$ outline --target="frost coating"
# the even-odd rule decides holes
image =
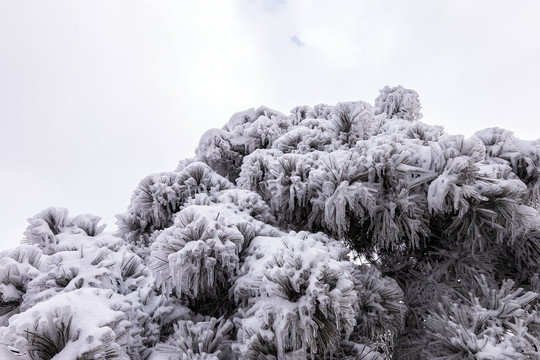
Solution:
[[[244,237],[238,228],[227,223],[231,218],[230,210],[223,207],[200,207],[193,205],[175,215],[175,222],[173,226],[163,231],[155,241],[152,250],[150,266],[156,272],[156,276],[164,291],[168,293],[174,292],[178,296],[186,296],[190,298],[212,298],[217,296],[220,287],[226,286],[227,281],[234,276],[239,266],[239,253],[244,242]]]
[[[0,254],[0,331],[8,343],[27,356],[44,359],[87,351],[81,358],[182,359],[443,359],[527,359],[540,357],[539,296],[540,292],[539,141],[520,141],[508,131],[496,128],[483,130],[470,137],[446,134],[441,127],[420,122],[420,105],[416,92],[399,86],[384,88],[373,106],[363,101],[295,107],[288,115],[263,107],[235,114],[223,128],[210,130],[201,138],[195,157],[180,161],[176,170],[148,176],[140,182],[125,213],[119,216],[117,236],[104,233],[96,215],[70,216],[66,209],[49,208],[28,220],[27,244]],[[85,348],[73,331],[86,338]],[[95,310],[95,318],[80,322]],[[54,345],[44,348],[39,341]]]
[[[37,356],[51,350],[40,344],[47,338],[58,346],[56,355],[72,359],[85,357],[94,359],[114,356],[119,359],[129,359],[131,354],[137,354],[137,344],[141,342],[137,335],[140,331],[135,328],[133,311],[131,305],[119,296],[110,291],[99,289],[81,289],[72,292],[66,293],[36,305],[30,310],[18,315],[13,316],[8,327],[4,329],[4,337],[18,348],[22,349],[27,348],[32,356]]]
[[[391,87],[385,86],[385,88],[380,91],[380,95],[375,100],[375,114],[385,114],[389,118],[399,118],[411,121],[419,120],[422,116],[420,112],[420,106],[419,97],[416,91],[404,88],[401,86]]]
[[[178,171],[151,175],[142,180],[132,196],[131,203],[126,213],[118,216],[119,234],[138,247],[146,247],[150,245],[150,238],[154,232],[164,229],[172,224],[173,217],[187,200],[199,193],[211,193],[234,187],[229,181],[215,173],[208,165],[198,162],[189,163],[185,168]]]
[[[156,345],[155,354],[166,354],[168,360],[219,360],[228,338],[228,334],[234,325],[228,320],[211,318],[208,320],[195,323],[191,321],[180,321],[174,325],[174,333],[165,343]]]
[[[318,356],[328,356],[337,350],[341,337],[348,337],[352,331],[355,323],[353,307],[357,297],[350,274],[352,270],[351,264],[341,260],[347,250],[321,235],[311,235],[307,233],[292,234],[281,239],[255,238],[252,242],[251,251],[243,271],[246,274],[239,278],[234,291],[236,300],[244,304],[246,308],[241,331],[245,345],[242,351],[247,358],[258,358],[258,350],[261,346],[267,348],[268,355],[284,358],[286,353],[304,354],[305,358],[314,358]],[[266,242],[273,242],[270,252]]]

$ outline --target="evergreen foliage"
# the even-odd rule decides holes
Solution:
[[[480,131],[470,138],[445,133],[441,127],[420,122],[420,104],[417,92],[399,86],[383,88],[372,106],[363,101],[295,107],[288,115],[263,107],[235,114],[222,129],[211,129],[202,136],[194,158],[180,161],[176,170],[147,176],[136,188],[126,212],[118,216],[118,233],[104,233],[99,217],[87,214],[71,217],[66,209],[48,208],[29,219],[25,245],[0,253],[0,335],[26,359],[277,359],[403,359],[539,359],[540,346],[540,141],[517,140],[510,131],[494,128]]]

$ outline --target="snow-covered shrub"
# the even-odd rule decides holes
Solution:
[[[273,144],[273,147],[284,153],[306,153],[314,151],[324,151],[327,147],[331,145],[332,139],[330,131],[323,131],[319,128],[297,127],[279,137]]]
[[[485,242],[493,240],[500,244],[504,241],[511,242],[526,226],[527,221],[533,216],[530,210],[522,205],[526,195],[526,185],[511,173],[508,168],[501,165],[488,165],[478,166],[470,157],[461,156],[449,160],[443,173],[429,185],[428,198],[430,209],[440,213],[454,212],[458,214],[448,228],[448,233],[457,238],[473,238],[472,252],[476,246],[483,250]]]
[[[105,245],[111,248],[118,248],[121,244],[121,240],[107,237],[98,237],[105,228],[105,224],[98,224],[102,219],[98,216],[87,214],[80,215],[73,217],[69,217],[69,210],[62,208],[50,207],[40,212],[28,220],[29,224],[25,232],[25,242],[31,245],[36,245],[43,250],[43,253],[49,255],[59,251],[70,250],[74,250],[79,248],[84,245],[97,244]],[[67,237],[69,240],[68,244],[62,240]],[[74,236],[78,237],[79,241],[74,241]]]
[[[269,203],[280,225],[284,228],[288,228],[305,229],[307,221],[311,208],[309,201],[310,196],[309,191],[309,175],[315,158],[311,155],[284,154],[284,155],[272,162],[270,166],[270,174],[267,181],[267,188],[272,195],[272,197]]]
[[[115,252],[105,247],[90,247],[74,251],[61,251],[42,259],[41,272],[27,284],[26,296],[21,307],[25,310],[60,293],[69,292],[77,289],[90,287],[91,288],[110,289],[122,294],[128,294],[140,288],[151,284],[150,272],[138,256],[125,250]]]
[[[55,232],[56,246],[48,248],[50,255],[43,254],[40,244],[20,246],[14,250],[3,253],[0,262],[0,274],[4,274],[0,286],[0,292],[6,317],[2,317],[2,325],[9,326],[16,317],[11,316],[17,313],[26,314],[33,313],[38,314],[43,303],[54,304],[57,298],[61,299],[78,290],[83,290],[86,295],[88,289],[107,290],[120,295],[129,306],[133,324],[138,328],[137,340],[139,349],[132,352],[142,351],[156,343],[159,337],[158,319],[153,316],[160,301],[152,288],[153,280],[151,273],[140,257],[126,249],[124,241],[109,234],[100,233],[99,218],[89,215],[70,218],[65,210],[60,212],[62,216],[62,226],[57,226]],[[42,359],[39,344],[58,341],[68,342],[62,332],[40,330],[39,325],[35,330],[28,330],[33,334],[21,350],[30,354],[37,359]],[[71,317],[64,317],[54,320],[64,331],[73,325]],[[58,345],[50,346],[51,351],[60,351],[62,347]],[[48,208],[44,213],[59,213]],[[36,222],[32,218],[30,227]],[[34,344],[38,347],[34,352]]]
[[[227,302],[223,300],[240,266],[240,260],[239,255],[243,247],[245,239],[241,229],[237,225],[248,222],[253,219],[237,210],[232,210],[222,205],[210,206],[202,206],[192,205],[183,210],[176,215],[173,226],[166,229],[160,234],[153,245],[150,260],[150,266],[154,272],[159,285],[163,292],[189,301],[192,307],[199,312],[209,314],[222,313],[226,310]]]
[[[211,166],[216,172],[232,181],[238,176],[238,173],[244,154],[235,149],[231,142],[234,140],[229,132],[219,129],[210,129],[203,135],[195,152],[200,159],[201,160]]]
[[[291,125],[295,126],[297,125],[305,119],[306,119],[308,111],[310,110],[310,107],[306,105],[300,105],[302,106],[297,106],[290,110],[290,121]]]
[[[380,91],[380,95],[375,99],[375,114],[385,114],[389,118],[394,118],[394,117],[411,121],[419,120],[422,116],[420,110],[421,108],[418,94],[415,90],[405,89],[400,85],[395,87],[390,87],[386,86]]]
[[[266,202],[262,199],[260,195],[252,191],[237,188],[235,189],[230,189],[215,193],[211,196],[203,193],[197,195],[184,203],[184,209],[192,205],[203,205],[208,206],[220,204],[227,208],[233,209],[236,211],[240,211],[251,217],[264,223],[274,225],[276,221],[271,209]]]
[[[415,121],[408,126],[406,136],[410,139],[416,139],[421,140],[421,144],[425,146],[429,146],[429,143],[436,141],[445,134],[441,126],[435,126],[429,125],[420,121]]]
[[[278,111],[269,108],[264,106],[257,107],[257,109],[253,108],[233,114],[227,123],[223,128],[225,130],[232,133],[243,133],[247,127],[248,127],[262,116],[271,119],[280,118],[285,116]]]
[[[486,283],[483,288],[485,292],[481,298],[473,297],[465,303],[457,303],[446,298],[437,311],[433,311],[427,318],[424,324],[426,331],[425,339],[427,345],[423,350],[426,357],[430,359],[436,358],[447,359],[457,358],[464,359],[491,359],[495,360],[512,359],[525,359],[538,358],[540,354],[539,348],[540,342],[540,319],[537,313],[528,306],[538,295],[532,292],[523,293],[522,289],[515,289],[513,281],[509,280],[503,282],[500,289],[490,289]]]
[[[276,222],[275,218],[272,213],[271,209],[266,202],[262,199],[260,195],[252,191],[237,189],[232,189],[230,190],[225,190],[216,194],[216,202],[226,205],[231,204],[237,207],[239,211],[244,212],[255,219],[270,224],[275,224]]]
[[[132,196],[130,204],[126,213],[118,216],[117,224],[119,229],[119,234],[129,242],[139,247],[144,247],[150,245],[149,239],[154,232],[164,229],[172,224],[173,217],[181,208],[187,200],[199,193],[211,193],[234,187],[234,185],[211,169],[208,165],[198,162],[188,164],[183,170],[151,175],[142,180]]]
[[[275,140],[288,130],[291,124],[289,118],[282,114],[266,107],[260,107],[256,109],[251,109],[234,114],[226,125],[221,129],[211,129],[203,135],[196,150],[197,158],[211,166],[217,173],[227,178],[232,182],[235,182],[239,174],[243,158],[256,150],[269,148]]]
[[[68,214],[68,210],[66,209],[49,207],[28,220],[29,224],[24,234],[26,238],[27,243],[33,245],[38,245],[43,250],[45,254],[49,254],[54,253],[58,241],[56,237],[60,232],[62,228],[66,226],[66,222]]]
[[[429,142],[430,156],[431,163],[430,168],[435,171],[440,172],[444,170],[450,160],[459,157],[470,158],[473,163],[477,163],[485,161],[486,153],[486,149],[481,140],[475,137],[466,138],[461,135],[441,135],[437,141]]]
[[[2,329],[3,336],[21,350],[25,350],[35,359],[52,359],[53,357],[71,359],[140,359],[141,342],[139,325],[135,321],[132,305],[121,295],[115,294],[112,290],[94,289],[86,288],[64,293],[37,304],[25,312],[14,316],[10,320],[9,326]]]
[[[361,221],[365,214],[366,210],[372,207],[374,200],[373,196],[375,191],[372,187],[363,185],[362,180],[367,180],[368,170],[366,158],[356,153],[351,153],[344,151],[336,151],[322,158],[317,171],[312,171],[310,175],[310,186],[313,192],[311,199],[312,210],[309,216],[310,226],[315,228],[320,227],[328,229],[331,233],[341,236],[348,231],[351,218]]]
[[[516,143],[516,139],[514,138],[513,133],[507,130],[499,128],[489,128],[477,132],[474,134],[476,138],[480,139],[486,147],[486,158],[496,163],[510,164],[509,163],[511,159],[518,154],[518,147]]]
[[[491,162],[510,165],[514,173],[527,185],[528,193],[527,199],[529,205],[538,209],[540,205],[540,141],[528,141],[516,139],[510,131],[498,128],[491,128],[479,131],[475,135],[486,145],[486,155]]]
[[[244,130],[245,145],[247,154],[251,153],[257,149],[265,149],[270,147],[274,142],[278,138],[289,130],[290,124],[284,116],[274,117],[270,119],[262,114],[257,120],[250,124],[250,126]]]
[[[267,202],[272,198],[272,194],[268,186],[268,181],[270,178],[270,168],[275,159],[279,157],[283,154],[282,152],[274,149],[267,150],[257,150],[248,156],[245,157],[239,177],[237,180],[238,187],[244,189],[253,191],[257,193]]]
[[[334,107],[326,104],[317,104],[312,108],[308,110],[305,117],[311,119],[318,119],[331,120],[334,114]]]
[[[355,145],[358,141],[367,139],[374,133],[375,129],[373,128],[375,123],[372,105],[361,101],[357,102],[352,102],[340,103],[336,105],[335,115],[332,117],[331,128],[334,132],[334,136],[342,144],[348,148]]]
[[[174,327],[174,333],[169,337],[165,343],[157,344],[155,348],[156,354],[167,354],[169,360],[212,360],[229,359],[230,354],[224,344],[228,342],[229,334],[234,325],[229,320],[209,318],[204,321],[197,322],[181,320]],[[151,356],[150,360],[154,359]]]
[[[84,215],[79,215],[75,217],[71,220],[71,223],[78,228],[83,229],[88,236],[95,236],[99,234],[104,230],[106,226],[105,224],[99,225],[100,220],[101,222],[101,217],[90,214],[82,214]]]
[[[383,277],[381,273],[375,267],[366,265],[357,265],[352,273],[358,298],[356,305],[357,307],[356,324],[352,339],[359,341],[367,337],[372,343],[372,346],[380,349],[385,353],[387,357],[391,357],[393,352],[394,340],[402,331],[404,327],[407,308],[404,303],[404,296],[403,292],[395,280],[388,277]]]
[[[40,275],[42,251],[38,247],[24,246],[20,246],[13,250],[4,252],[0,256],[0,326],[7,325],[9,318],[15,314],[19,313],[21,305],[28,290],[28,284]]]
[[[527,230],[514,238],[508,245],[508,247],[503,248],[511,258],[506,261],[506,264],[512,264],[516,269],[510,272],[520,275],[515,279],[519,281],[523,279],[525,283],[530,282],[535,273],[538,273],[540,268],[540,225],[538,222],[540,219],[536,218],[532,222],[537,222],[536,226],[528,226]]]
[[[283,238],[258,237],[253,240],[243,270],[244,275],[237,280],[234,292],[236,300],[246,309],[241,324],[241,334],[244,345],[240,350],[247,359],[258,359],[262,354],[274,356],[279,359],[291,356],[314,358],[327,357],[338,349],[340,340],[348,337],[355,325],[355,313],[354,306],[356,295],[351,277],[352,265],[342,259],[347,251],[342,245],[327,237],[302,232],[297,234],[293,233]]]

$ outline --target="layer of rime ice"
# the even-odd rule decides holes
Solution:
[[[517,140],[509,131],[497,128],[483,130],[470,137],[444,133],[443,128],[418,121],[422,116],[417,92],[398,86],[382,88],[373,105],[362,101],[296,107],[286,114],[264,107],[236,113],[222,129],[211,129],[202,136],[193,158],[180,161],[176,170],[146,176],[137,186],[125,213],[118,215],[118,233],[107,233],[96,215],[71,216],[66,209],[48,208],[30,218],[23,245],[0,253],[0,356],[12,353],[20,359],[132,359],[136,360],[243,359],[402,359],[535,359],[540,357],[540,215],[540,141]]]

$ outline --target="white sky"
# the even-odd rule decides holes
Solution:
[[[101,216],[112,231],[115,220],[114,215],[125,211],[137,182],[149,173],[173,170],[180,159],[191,157],[201,135],[209,128],[222,126],[234,112],[264,105],[286,113],[296,105],[362,100],[372,103],[381,87],[401,84],[420,93],[425,123],[443,125],[448,132],[469,135],[485,127],[500,126],[514,131],[519,138],[540,138],[540,20],[540,1],[412,0],[358,1],[321,0],[107,1],[36,1],[0,0],[0,192],[2,203],[0,214],[0,248],[13,247],[22,238],[27,218],[49,206],[67,207],[72,215],[91,213]]]

